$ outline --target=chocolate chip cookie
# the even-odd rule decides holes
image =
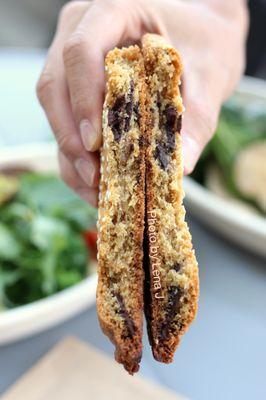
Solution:
[[[143,37],[142,45],[147,85],[147,112],[146,133],[147,143],[145,160],[146,168],[146,213],[145,236],[145,258],[144,267],[146,271],[145,290],[145,311],[147,322],[149,338],[155,360],[167,363],[171,362],[180,338],[196,315],[199,286],[198,281],[198,269],[189,231],[184,219],[185,215],[183,204],[183,190],[182,186],[183,170],[181,150],[181,138],[180,134],[183,109],[182,100],[179,89],[182,66],[180,57],[175,49],[167,44],[160,36],[147,34]]]
[[[141,49],[137,46],[110,51],[106,59],[107,81],[107,89],[103,112],[103,146],[101,152],[101,174],[99,210],[98,270],[97,307],[99,319],[102,328],[116,346],[116,360],[124,365],[127,371],[132,374],[138,370],[142,351],[142,312],[145,311],[150,342],[155,360],[167,363],[171,362],[181,336],[187,329],[196,314],[198,294],[198,269],[189,231],[184,216],[182,180],[183,172],[180,135],[183,107],[179,88],[182,65],[178,53],[159,36],[147,34],[143,37]]]
[[[133,46],[127,48],[115,49],[109,53],[106,59],[107,89],[103,112],[103,145],[101,153],[101,175],[99,205],[98,273],[99,277],[97,292],[97,307],[100,324],[103,330],[109,337],[116,347],[115,357],[118,362],[122,363],[127,371],[132,374],[138,370],[142,352],[143,288],[144,273],[142,265],[143,253],[144,207],[144,172],[145,168],[143,138],[145,113],[145,97],[146,91],[143,58],[139,47]]]

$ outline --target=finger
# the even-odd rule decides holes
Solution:
[[[91,1],[86,1],[70,1],[63,6],[60,13],[58,20],[57,29],[54,40],[55,42],[59,35],[60,37],[60,33],[68,31],[69,34],[73,32],[84,15],[91,5]]]
[[[196,72],[193,76],[188,73],[184,83],[182,95],[185,107],[182,128],[182,143],[184,166],[184,171],[186,175],[192,172],[204,148],[215,132],[222,101],[222,93],[219,93],[214,90],[211,85],[208,86],[203,76],[199,76]]]
[[[61,169],[62,178],[69,184],[69,186],[76,190],[78,184],[79,186],[81,180],[85,186],[93,188],[99,186],[100,169],[99,154],[88,154],[87,159],[79,158],[75,161],[74,165],[65,157],[63,153],[59,151],[60,157],[64,162],[65,169]],[[79,177],[79,180],[76,178]]]
[[[124,22],[116,8],[110,9],[110,13],[106,12],[106,3],[102,3],[94,2],[90,10],[66,44],[64,48],[64,60],[67,80],[69,88],[72,107],[76,122],[79,127],[82,140],[86,149],[94,151],[100,147],[101,143],[101,112],[103,100],[104,86],[104,55],[107,51],[106,44],[111,42],[110,48],[115,46],[120,39],[118,31],[122,34],[124,30]],[[109,33],[110,25],[112,25],[111,35]],[[114,25],[114,19],[116,19],[116,23]],[[116,13],[116,18],[113,17]],[[97,41],[97,46],[94,45]]]
[[[98,189],[81,189],[77,191],[77,193],[82,199],[96,208],[98,207],[98,198],[99,194]]]
[[[98,199],[98,190],[95,188],[89,188],[80,177],[77,172],[69,161],[64,155],[63,153],[59,151],[58,157],[60,169],[60,175],[64,182],[69,186],[83,199],[95,207],[97,207]]]
[[[64,60],[72,107],[76,122],[79,127],[82,140],[87,150],[94,151],[100,147],[101,141],[101,114],[104,90],[104,57],[109,50],[122,43],[128,42],[129,39],[136,40],[142,36],[144,13],[138,2],[132,7],[132,1],[102,1],[100,0],[93,3],[75,31],[64,47]]]
[[[94,188],[98,187],[99,183],[100,175],[100,163],[99,154],[98,152],[96,153],[88,153],[86,159],[84,158],[78,158],[75,162],[75,167],[77,171],[82,179],[89,187]]]
[[[72,3],[70,8],[65,9],[66,14],[59,19],[63,29],[58,29],[55,39],[50,49],[47,62],[42,74],[37,85],[37,91],[39,99],[45,111],[61,151],[70,159],[74,166],[77,165],[77,171],[85,169],[80,167],[82,162],[79,160],[85,160],[92,163],[97,163],[95,156],[90,156],[86,151],[81,141],[79,133],[76,127],[71,107],[67,85],[64,73],[64,68],[62,54],[63,45],[70,32],[77,20],[77,14],[82,15],[88,8],[88,3],[82,2]],[[78,7],[74,13],[72,8],[74,4]],[[74,15],[74,20],[71,19],[71,15]]]
[[[202,101],[198,101],[194,99],[193,102],[191,100],[188,104],[185,99],[186,109],[184,114],[182,130],[182,142],[184,166],[185,174],[188,174],[192,172],[204,148],[215,132],[219,110],[214,108],[212,104]]]
[[[77,172],[73,166],[62,152],[59,149],[58,153],[58,157],[60,176],[68,186],[69,186],[75,191],[86,186],[84,182]]]

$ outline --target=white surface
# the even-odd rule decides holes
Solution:
[[[238,206],[229,200],[219,197],[187,176],[184,181],[184,187],[186,195],[186,203],[188,210],[205,224],[211,227],[236,243],[243,246],[249,250],[265,257],[266,255],[266,219],[262,216],[258,215]],[[245,78],[241,83],[235,94],[244,103],[248,102],[251,104],[261,103],[266,105],[266,82],[253,78]]]
[[[12,342],[26,337],[56,325],[66,320],[84,310],[95,302],[95,295],[97,280],[95,273],[82,282],[57,294],[25,306],[6,311],[0,312],[0,344]],[[38,171],[56,171],[57,167],[55,146],[51,144],[37,144],[35,145],[27,145],[9,148],[0,150],[0,169],[4,166],[18,165],[31,167]]]

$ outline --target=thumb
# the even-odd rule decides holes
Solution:
[[[184,174],[190,174],[193,170],[204,148],[215,133],[220,112],[221,104],[220,96],[212,94],[203,86],[200,90],[194,90],[194,88],[185,88],[183,95],[183,98],[185,109],[181,134],[182,134],[182,143],[184,166]]]

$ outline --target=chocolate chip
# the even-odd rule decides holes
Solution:
[[[172,268],[173,269],[177,272],[179,272],[181,268],[181,265],[179,263],[175,263]]]
[[[166,119],[166,128],[170,130],[174,131],[176,130],[177,118],[177,112],[176,108],[170,105],[167,105],[164,111],[164,112]]]
[[[170,130],[166,130],[167,140],[167,148],[169,153],[173,152],[175,148],[176,141],[175,140],[175,132]]]
[[[170,105],[166,106],[166,107],[164,111],[165,121],[166,119],[165,126],[166,133],[167,139],[167,146],[169,150],[169,152],[172,152],[175,148],[175,137],[177,129],[178,114],[176,108]]]
[[[161,326],[160,332],[160,336],[163,340],[167,340],[169,337],[173,324],[173,319],[179,310],[180,306],[180,300],[183,294],[183,290],[177,286],[171,286],[168,290],[168,303],[166,309],[166,314],[165,319]]]
[[[158,161],[161,168],[165,170],[167,168],[169,161],[169,157],[166,150],[164,148],[161,143],[158,143],[156,148],[154,154],[155,159]]]
[[[180,299],[183,293],[183,291],[177,286],[171,286],[168,291],[168,301],[167,312],[169,316],[173,317],[178,309],[180,303]]]
[[[122,113],[125,106],[125,96],[119,96],[116,100],[113,106],[108,112],[108,124],[112,130],[114,135],[114,139],[117,141],[121,140],[123,125],[123,120]]]
[[[114,138],[116,141],[120,141],[123,131],[128,132],[130,128],[130,123],[133,110],[134,83],[132,79],[130,82],[130,87],[127,100],[124,95],[117,98],[112,108],[109,109],[108,114],[108,124],[113,132]]]
[[[128,337],[132,339],[135,334],[136,330],[135,324],[134,323],[130,317],[130,316],[125,306],[124,300],[120,293],[115,292],[114,294],[116,298],[119,305],[119,313],[124,320],[128,331],[126,337]]]
[[[177,109],[171,104],[166,105],[164,109],[162,109],[162,105],[160,95],[158,92],[156,104],[158,108],[159,118],[159,127],[163,134],[161,141],[157,146],[154,156],[158,161],[162,169],[166,169],[169,163],[170,155],[174,150],[176,145],[176,132],[179,132],[181,128],[181,117],[178,113]]]

